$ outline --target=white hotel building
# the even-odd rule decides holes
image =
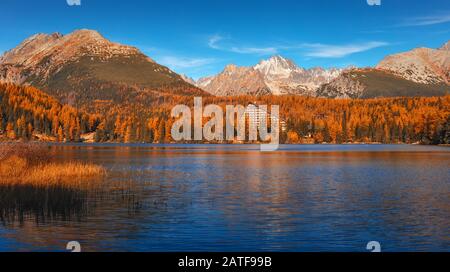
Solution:
[[[252,124],[256,126],[259,126],[261,122],[265,117],[266,119],[266,123],[269,124],[272,122],[272,115],[268,113],[268,112],[257,105],[255,104],[250,104],[246,107],[246,111],[245,113],[248,118],[250,124]],[[280,118],[279,122],[280,126],[281,132],[285,132],[287,130],[287,126],[285,121]]]

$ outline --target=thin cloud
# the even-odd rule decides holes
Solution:
[[[215,36],[211,36],[208,40],[208,46],[211,48],[219,50],[221,49],[219,45],[218,46],[218,42],[219,42],[225,38],[219,35],[213,35]]]
[[[213,35],[215,36],[211,36],[208,40],[208,47],[212,48],[212,49],[231,52],[241,54],[249,54],[264,55],[277,54],[278,52],[278,48],[274,47],[240,47],[236,46],[220,45],[219,43],[225,40],[226,40],[226,38],[222,36],[218,35]]]
[[[274,55],[279,54],[282,52],[297,52],[307,57],[322,58],[341,58],[353,54],[370,50],[376,48],[389,45],[389,43],[380,41],[374,41],[363,43],[358,43],[342,45],[332,45],[317,43],[306,43],[294,45],[282,45],[267,47],[247,47],[231,46],[223,41],[227,39],[219,35],[213,35],[208,40],[208,46],[213,49],[242,54],[269,55]]]
[[[172,69],[176,69],[191,68],[199,67],[211,64],[215,62],[216,60],[212,58],[190,58],[182,57],[168,56],[165,56],[158,58],[159,62],[160,63],[167,66]]]
[[[406,19],[406,20],[402,23],[397,26],[403,27],[412,26],[426,26],[440,24],[450,22],[450,12],[447,12],[447,13],[428,16],[416,17]]]
[[[307,52],[303,55],[310,57],[323,58],[340,58],[345,57],[352,54],[363,52],[380,47],[389,45],[389,43],[377,41],[370,42],[356,44],[338,45],[331,45],[316,43],[318,44],[303,44],[302,47],[307,48]]]
[[[252,54],[265,55],[276,54],[278,53],[278,49],[274,47],[261,48],[249,47],[245,47],[241,48],[237,47],[232,47],[230,50],[230,51],[241,54]]]

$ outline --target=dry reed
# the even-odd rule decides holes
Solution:
[[[50,150],[46,145],[36,144],[12,143],[14,144],[0,144],[0,186],[33,186],[38,187],[59,186],[79,188],[91,185],[106,175],[105,169],[100,166],[85,163],[75,162],[68,162],[60,163],[52,161],[52,154]]]

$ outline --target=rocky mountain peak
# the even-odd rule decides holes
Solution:
[[[449,41],[443,45],[440,49],[441,50],[445,50],[450,51],[450,41]]]
[[[105,39],[99,32],[95,30],[85,29],[78,29],[80,30],[76,30],[69,34],[68,35],[68,36],[77,37],[88,37],[96,39]]]
[[[46,34],[42,33],[36,34],[24,40],[20,45],[4,54],[0,61],[1,64],[9,63],[14,64],[24,64],[35,56],[41,56],[47,54],[57,53],[63,51],[67,52],[78,53],[80,48],[84,48],[95,45],[99,46],[101,45],[105,46],[118,47],[118,45],[110,42],[101,35],[101,34],[93,30],[83,29],[81,30],[77,30],[67,35],[63,35],[59,33]]]
[[[265,93],[269,93],[277,95],[288,94],[312,95],[319,86],[330,81],[340,75],[343,69],[331,69],[315,68],[306,70],[298,66],[292,61],[281,56],[277,55],[265,60],[263,60],[253,67],[239,67],[232,64],[226,66],[222,73],[212,77],[203,78],[196,82],[197,86],[215,95],[221,96],[226,95]]]
[[[55,97],[64,103],[79,103],[90,107],[91,99],[120,102],[123,97],[123,90],[128,89],[130,93],[141,88],[161,89],[164,85],[164,92],[171,92],[187,94],[194,93],[205,93],[184,82],[180,76],[164,66],[158,64],[143,54],[136,48],[109,41],[98,32],[92,30],[82,29],[63,36],[59,33],[34,35],[25,40],[15,48],[5,53],[0,59],[0,81],[21,84],[28,84],[42,89]]]
[[[293,61],[287,59],[279,55],[274,55],[276,56],[273,56],[269,59],[265,61],[261,61],[263,62],[267,62],[275,66],[285,67],[286,68],[291,67],[294,65]]]
[[[233,64],[229,64],[224,68],[224,72],[231,73],[232,73],[238,70],[240,68],[237,65]]]
[[[63,35],[59,33],[47,34],[36,34],[25,40],[17,47],[5,53],[0,59],[0,64],[4,64],[19,65],[31,69],[35,67],[44,65],[47,68],[57,68],[65,63],[79,59],[84,56],[97,57],[103,60],[109,59],[115,56],[128,56],[141,54],[139,50],[133,47],[123,45],[111,42],[105,38],[99,33],[93,30],[81,29],[83,30],[77,30],[67,35]]]
[[[376,68],[381,70],[388,71],[400,77],[417,83],[428,84],[437,84],[444,83],[448,84],[450,81],[450,55],[448,52],[449,43],[447,42],[441,49],[421,48],[417,48],[410,51],[388,56],[379,63]]]
[[[263,60],[253,68],[261,72],[262,74],[267,75],[275,75],[280,76],[289,77],[292,71],[299,69],[292,61],[284,58],[278,55],[274,56],[267,60]]]
[[[26,39],[20,44],[15,48],[6,52],[0,59],[0,64],[15,64],[22,65],[23,63],[44,50],[64,36],[58,33],[48,34],[41,33],[32,36]]]

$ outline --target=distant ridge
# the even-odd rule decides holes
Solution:
[[[318,97],[341,98],[364,98],[402,96],[439,96],[449,94],[450,72],[450,40],[438,49],[418,48],[408,52],[388,56],[384,59],[374,68],[362,68],[350,67],[343,69],[326,69],[319,67],[308,69],[300,68],[293,62],[280,56],[275,56],[252,67],[238,67],[234,65],[228,65],[222,72],[215,76],[203,78],[194,83],[200,88],[214,95],[223,96],[250,94],[269,94],[278,95],[291,94]]]
[[[363,69],[350,67],[343,69],[334,68],[326,69],[319,67],[307,69],[298,66],[292,61],[281,56],[274,56],[251,67],[240,67],[232,64],[228,65],[218,75],[202,78],[196,81],[185,75],[179,75],[168,68],[157,63],[134,47],[123,45],[109,41],[98,32],[93,30],[81,29],[65,35],[59,33],[34,35],[26,39],[14,49],[6,52],[0,58],[0,82],[6,82],[37,87],[56,98],[63,104],[69,104],[81,109],[98,110],[97,104],[106,109],[118,105],[138,103],[144,106],[164,95],[199,96],[274,95],[299,95],[317,97],[344,98],[362,98],[404,96],[434,96],[450,94],[450,40],[437,49],[425,48],[417,48],[407,52],[387,56],[376,67]]]
[[[96,31],[83,29],[75,31],[67,35],[57,33],[51,34],[37,34],[23,41],[20,45],[4,54],[0,59],[0,81],[34,86],[42,89],[62,102],[84,108],[89,108],[94,101],[107,101],[108,105],[134,101],[139,97],[140,101],[148,99],[142,96],[144,91],[154,91],[158,93],[164,93],[180,95],[206,95],[203,91],[183,80],[183,78],[166,67],[159,64],[139,51],[137,48],[123,45],[109,41]]]
[[[430,84],[450,83],[450,54],[449,50],[450,42],[448,42],[439,49],[421,48],[414,49],[410,51],[389,56],[382,60],[376,67],[378,69],[389,71],[405,79],[413,81],[417,83]]]
[[[450,94],[450,62],[449,41],[439,49],[421,48],[414,49],[408,52],[388,56],[379,63],[375,68],[357,69],[353,69],[348,71],[329,83],[322,86],[317,92],[317,96],[333,98],[367,98],[384,97],[407,96],[441,96]]]
[[[197,86],[212,94],[220,96],[224,96],[248,94],[269,94],[280,95],[285,94],[308,95],[313,95],[316,90],[321,84],[326,83],[339,76],[343,69],[324,69],[319,67],[310,69],[304,69],[299,67],[293,62],[280,56],[274,56],[267,60],[264,60],[252,67],[239,67],[235,65],[227,65],[221,73],[215,76],[203,78],[196,82]]]

